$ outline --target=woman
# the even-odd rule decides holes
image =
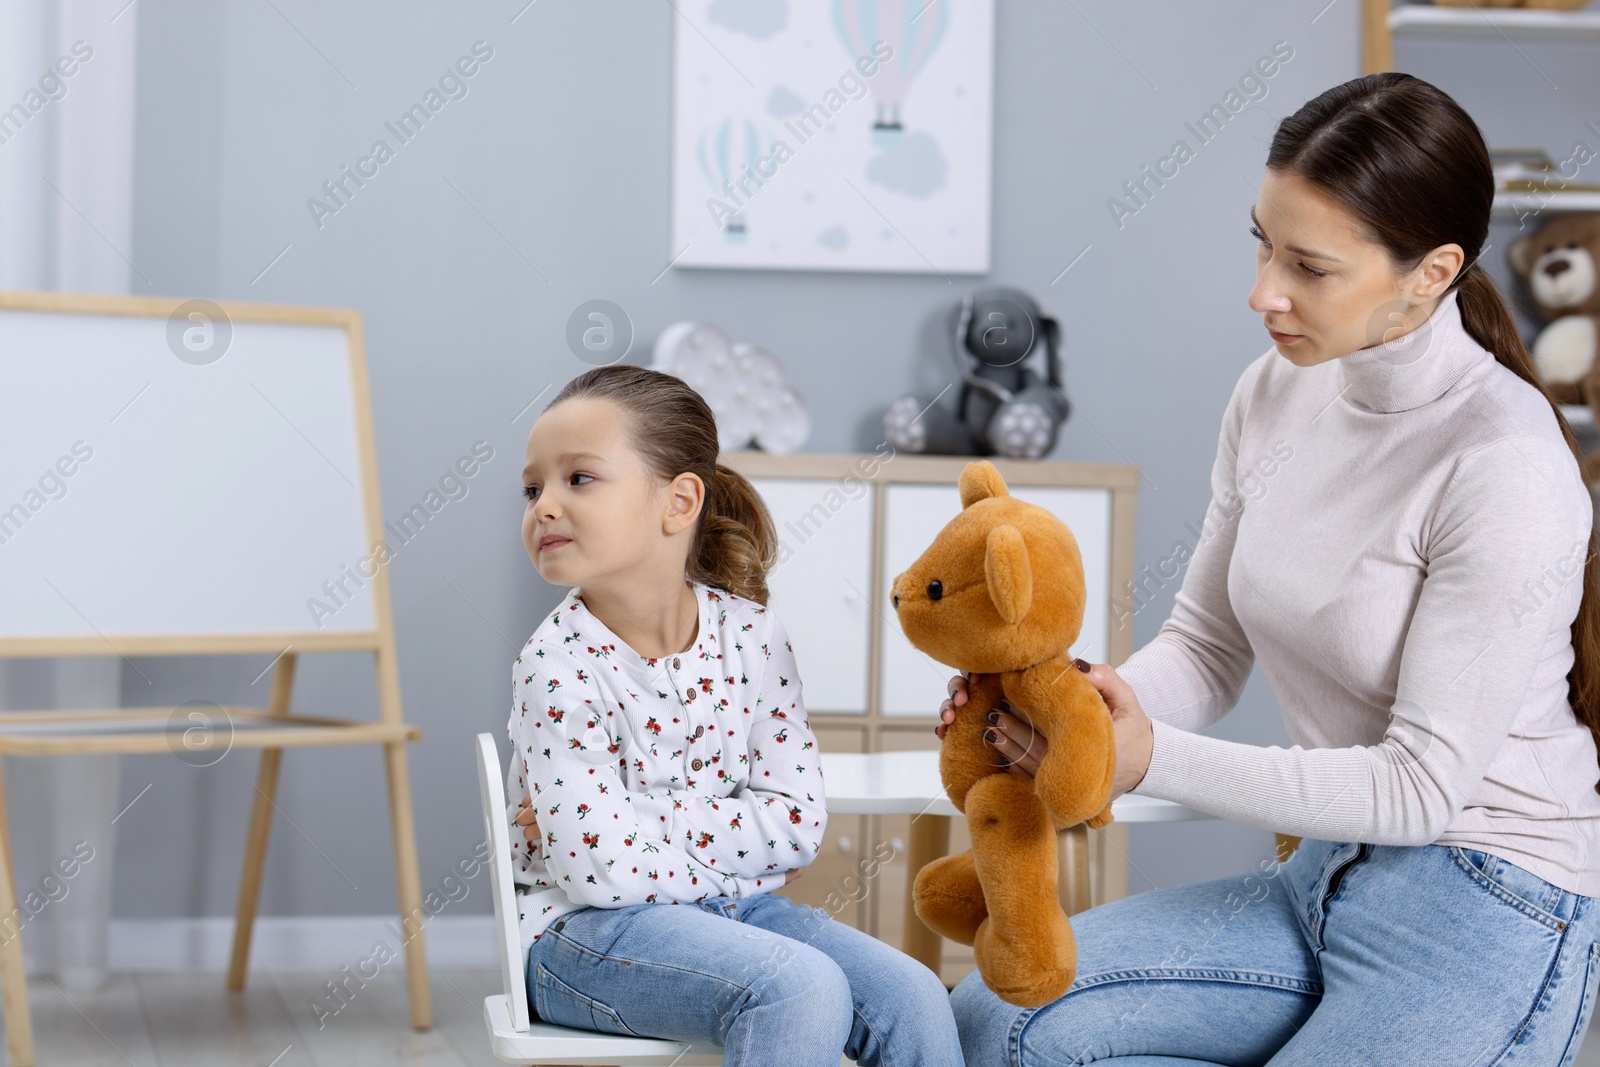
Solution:
[[[1169,621],[1119,669],[1081,663],[1114,715],[1119,764],[1114,791],[1158,797],[1302,839],[1290,858],[1260,871],[1138,894],[1074,915],[1079,967],[1073,986],[1053,1004],[1026,1010],[999,1000],[974,972],[951,995],[969,1064],[1257,1064],[1566,1065],[1581,1045],[1600,979],[1600,614],[1593,499],[1579,476],[1573,433],[1540,384],[1505,303],[1480,265],[1494,190],[1486,148],[1474,121],[1437,87],[1405,74],[1384,72],[1330,88],[1278,126],[1252,218],[1259,278],[1249,297],[1275,344],[1243,372],[1226,410],[1212,480],[1214,500]],[[1239,745],[1199,734],[1235,705],[1257,655],[1281,705],[1293,748]],[[1047,745],[1019,707],[992,712],[991,744],[1012,773],[1033,774]],[[937,729],[941,737],[966,695],[956,678]]]

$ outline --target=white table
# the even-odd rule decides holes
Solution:
[[[916,875],[925,864],[948,853],[951,818],[960,814],[942,789],[937,750],[866,753],[823,753],[821,759],[828,812],[843,814],[908,814],[913,816],[909,846],[902,950],[939,973],[943,941],[917,918],[911,900]],[[1210,819],[1215,816],[1169,801],[1125,793],[1111,805],[1114,820],[1126,823],[1180,821]],[[1071,873],[1067,881],[1066,908],[1069,915],[1090,906],[1087,825],[1082,823],[1062,831]]]

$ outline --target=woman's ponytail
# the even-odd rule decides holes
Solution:
[[[1581,470],[1586,458],[1560,406],[1535,371],[1533,361],[1510,311],[1492,278],[1474,261],[1461,282],[1458,298],[1464,329],[1505,367],[1539,391],[1551,405],[1558,425]],[[1575,661],[1568,675],[1569,701],[1578,720],[1588,726],[1599,750],[1600,746],[1600,529],[1592,526],[1582,571],[1581,603],[1571,629]]]

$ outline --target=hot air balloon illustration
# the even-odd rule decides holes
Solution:
[[[746,227],[743,209],[769,175],[763,175],[759,169],[762,158],[770,152],[769,143],[764,140],[754,121],[748,118],[729,118],[704,130],[697,142],[697,160],[703,176],[713,191],[709,201],[728,241],[741,242],[745,239]]]
[[[949,24],[948,0],[833,0],[834,29],[853,60],[872,55],[873,44],[881,40],[894,50],[874,76],[865,80],[877,109],[871,133],[875,144],[890,145],[897,143],[902,132],[901,108],[918,73],[942,41]]]

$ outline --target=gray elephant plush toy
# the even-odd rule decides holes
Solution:
[[[960,386],[954,408],[939,405],[938,398],[910,394],[894,401],[884,415],[885,438],[899,451],[951,455],[996,455],[1035,459],[1052,451],[1060,427],[1071,411],[1064,389],[1064,362],[1060,350],[1060,328],[1056,320],[1042,314],[1034,298],[1017,289],[997,288],[970,294],[963,299],[954,338],[953,352]],[[1025,364],[1036,351],[1042,355],[1043,375]]]

